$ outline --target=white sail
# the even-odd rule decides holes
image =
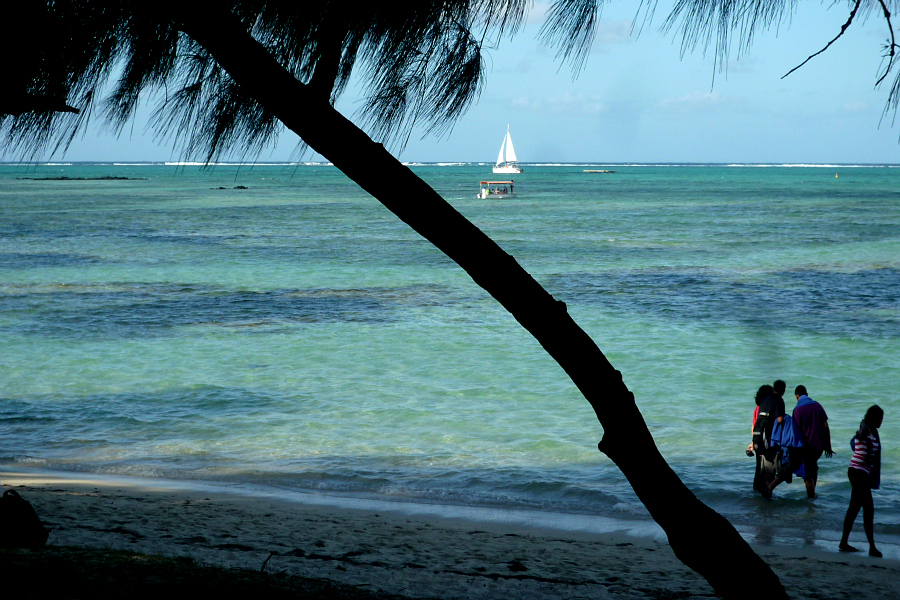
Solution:
[[[503,164],[505,160],[504,156],[506,144],[506,137],[501,145],[501,147],[499,155],[496,163],[498,166]]]
[[[505,139],[506,153],[506,161],[511,163],[517,162],[517,158],[514,150],[511,138],[509,131],[508,131]]]
[[[492,168],[494,173],[520,173],[524,170],[517,165],[517,158],[513,146],[508,126],[506,135],[501,146],[496,165]]]

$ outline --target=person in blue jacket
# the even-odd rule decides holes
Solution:
[[[802,433],[791,415],[785,415],[783,419],[774,424],[772,434],[772,444],[779,448],[776,462],[777,472],[775,479],[769,484],[768,491],[770,495],[778,485],[784,481],[791,483],[793,474],[805,479],[803,443]]]

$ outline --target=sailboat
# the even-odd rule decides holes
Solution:
[[[518,166],[517,160],[510,134],[508,126],[506,135],[501,146],[500,152],[496,164],[493,168],[493,173],[520,173],[524,170]]]

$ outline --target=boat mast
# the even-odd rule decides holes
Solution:
[[[511,138],[509,131],[509,124],[507,134],[505,139],[506,153],[505,159],[507,163],[517,163],[517,158],[513,146]]]

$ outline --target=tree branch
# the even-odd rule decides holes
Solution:
[[[343,50],[344,32],[337,20],[331,13],[327,13],[321,25],[322,30],[317,48],[320,54],[308,83],[311,93],[330,101],[335,84],[339,75]]]
[[[673,551],[685,564],[702,575],[723,598],[746,598],[748,581],[753,581],[754,593],[772,600],[788,597],[776,575],[724,518],[698,500],[665,462],[620,372],[616,371],[590,337],[570,317],[564,303],[556,301],[520,264],[406,167],[325,101],[283,68],[233,17],[211,2],[186,3],[169,0],[160,4],[184,32],[205,47],[236,82],[313,148],[454,261],[518,320],[563,368],[593,408],[604,430],[602,448],[622,471],[645,506],[667,534]]]
[[[848,19],[841,28],[840,32],[819,51],[809,56],[808,58],[785,74],[781,79],[785,78],[803,66],[813,58],[824,52],[838,39],[844,34],[846,30],[851,24],[861,4],[861,0],[856,0]]]
[[[28,112],[42,113],[47,112],[65,112],[79,114],[79,110],[66,104],[64,100],[48,96],[38,95],[23,92],[21,93],[10,94],[0,98],[0,115],[18,116]]]
[[[892,69],[893,63],[895,56],[895,51],[897,47],[895,36],[891,21],[891,14],[884,0],[879,0],[883,10],[883,14],[887,22],[891,37],[890,49],[888,59],[888,63],[883,74],[879,78],[876,82],[875,86],[878,87]]]

